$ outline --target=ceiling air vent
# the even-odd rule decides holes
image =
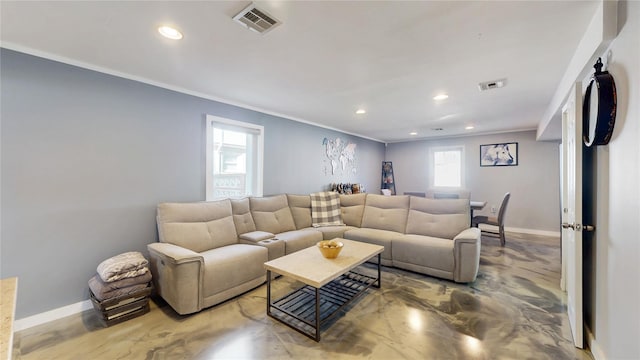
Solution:
[[[502,78],[504,79],[501,79],[479,83],[478,86],[480,91],[490,90],[492,89],[501,88],[505,86],[507,82],[507,78]]]
[[[259,33],[263,34],[281,23],[263,10],[259,9],[252,3],[235,16],[234,15],[233,20],[240,23],[245,26],[249,29]]]

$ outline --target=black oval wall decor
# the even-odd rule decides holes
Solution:
[[[594,66],[595,72],[592,77],[586,90],[583,103],[583,141],[586,146],[599,145],[607,145],[611,138],[615,123],[617,103],[617,98],[615,82],[611,74],[607,71],[601,72],[603,65],[600,57]]]

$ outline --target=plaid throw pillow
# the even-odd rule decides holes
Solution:
[[[338,192],[321,192],[309,194],[311,198],[312,226],[314,227],[344,225],[341,217],[340,198]]]

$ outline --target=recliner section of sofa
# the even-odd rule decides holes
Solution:
[[[475,280],[479,267],[480,245],[480,234],[477,228],[470,228],[470,205],[468,199],[433,199],[417,197],[411,197],[405,233],[392,239],[393,266],[458,282],[470,282]]]
[[[156,291],[180,314],[189,314],[219,303],[249,290],[264,283],[266,279],[263,263],[268,260],[268,250],[264,247],[239,243],[233,216],[231,202],[227,199],[218,201],[194,203],[160,203],[157,209],[158,243],[148,244],[151,270]]]
[[[193,203],[160,203],[157,215],[159,242],[148,245],[154,281],[159,294],[180,314],[192,313],[221,302],[261,285],[266,279],[263,262],[312,246],[320,240],[339,237],[381,245],[385,248],[381,256],[382,264],[460,282],[473,282],[478,274],[480,250],[480,231],[476,228],[469,228],[469,199],[431,199],[408,196],[388,196],[364,194],[340,195],[341,214],[344,226],[313,227],[311,213],[311,200],[309,195],[284,194],[266,197],[257,197]]]

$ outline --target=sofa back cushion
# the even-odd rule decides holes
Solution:
[[[288,205],[287,198],[285,194],[260,198],[253,197],[249,198],[252,216],[256,226],[256,230],[260,231],[264,231],[276,234],[288,231],[296,230],[296,228],[291,211]]]
[[[342,194],[340,196],[340,203],[341,207],[342,219],[345,224],[349,226],[361,227],[365,203],[367,194],[365,193],[358,194],[354,194],[350,195]]]
[[[237,243],[237,234],[233,219],[231,203],[229,199],[218,201],[190,203],[160,203],[157,208],[157,220],[160,242],[169,243],[189,249],[196,252],[201,252],[215,248]]]
[[[393,231],[404,233],[406,228],[409,205],[409,196],[386,196],[374,194],[368,194],[366,198],[361,227]]]
[[[311,227],[312,223],[311,210],[311,201],[309,195],[297,195],[287,194],[287,199],[290,210],[292,214],[296,229],[299,229]]]
[[[256,231],[256,227],[250,210],[250,203],[248,198],[241,198],[239,199],[230,199],[231,204],[232,208],[233,218],[237,234],[240,235],[251,232]]]
[[[406,230],[407,234],[423,235],[441,238],[452,239],[462,231],[470,227],[470,205],[468,199],[436,199],[412,197],[410,201],[410,207]]]

